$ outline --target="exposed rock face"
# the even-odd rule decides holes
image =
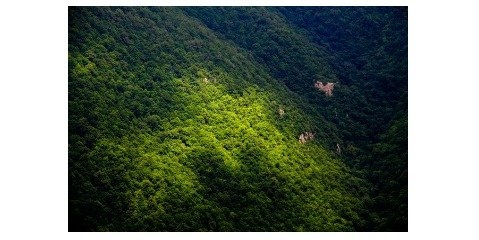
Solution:
[[[285,113],[284,109],[280,107],[278,111],[278,114],[280,115],[281,119]]]
[[[321,91],[325,92],[326,96],[332,96],[332,92],[335,84],[330,82],[326,83],[326,85],[323,85],[323,83],[319,81],[317,81],[314,85],[314,87]]]
[[[314,139],[315,134],[311,132],[304,132],[306,133],[302,133],[299,137],[299,141],[301,144],[305,144],[306,142]]]

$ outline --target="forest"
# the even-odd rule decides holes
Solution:
[[[408,231],[408,7],[68,7],[68,231],[243,231],[266,232],[279,231],[338,232],[361,231]]]

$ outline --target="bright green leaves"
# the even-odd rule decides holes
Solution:
[[[252,53],[236,44],[247,35],[232,41],[225,40],[221,33],[207,27],[216,23],[205,24],[187,14],[193,9],[164,8],[74,8],[70,14],[69,77],[69,176],[70,230],[96,231],[352,231],[362,224],[368,185],[356,176],[325,146],[339,140],[337,126],[324,120],[317,106],[304,101],[309,97],[291,92],[284,83],[273,78],[269,73],[288,83],[293,89],[306,85],[311,76],[332,74],[320,58],[320,49],[312,44],[295,29],[290,29],[281,17],[269,9],[235,11],[241,13],[250,14],[271,27],[272,36],[263,33],[258,39],[246,39],[245,46],[250,47],[250,42],[262,42]],[[312,130],[317,134],[315,140],[303,145],[298,143],[298,133]],[[278,108],[284,109],[284,116],[278,117]],[[381,145],[377,145],[377,151],[384,152]],[[235,32],[226,32],[227,36],[234,36]],[[314,50],[312,56],[307,49]]]

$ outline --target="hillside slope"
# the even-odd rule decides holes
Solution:
[[[378,226],[389,219],[390,215],[381,210],[376,196],[394,196],[373,180],[374,174],[368,168],[380,168],[373,155],[379,152],[389,160],[397,154],[372,143],[394,139],[394,129],[385,136],[363,143],[371,134],[345,134],[344,116],[334,118],[338,113],[342,114],[349,105],[341,105],[349,92],[354,92],[354,102],[365,97],[346,83],[341,83],[330,98],[313,87],[315,80],[343,82],[334,61],[333,49],[314,40],[309,33],[288,19],[284,9],[270,8],[75,7],[69,8],[69,231],[363,231],[392,229]],[[368,115],[348,120],[364,132],[369,131],[368,125],[362,122]],[[298,140],[300,134],[315,136],[303,143]],[[404,196],[404,181],[393,188]],[[361,111],[351,108],[350,116]],[[345,150],[338,152],[336,146],[341,146]],[[380,106],[373,101],[367,106]],[[403,198],[394,203],[405,204]]]

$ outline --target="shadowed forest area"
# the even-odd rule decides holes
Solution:
[[[408,7],[69,7],[68,28],[68,231],[408,231],[408,27]]]

